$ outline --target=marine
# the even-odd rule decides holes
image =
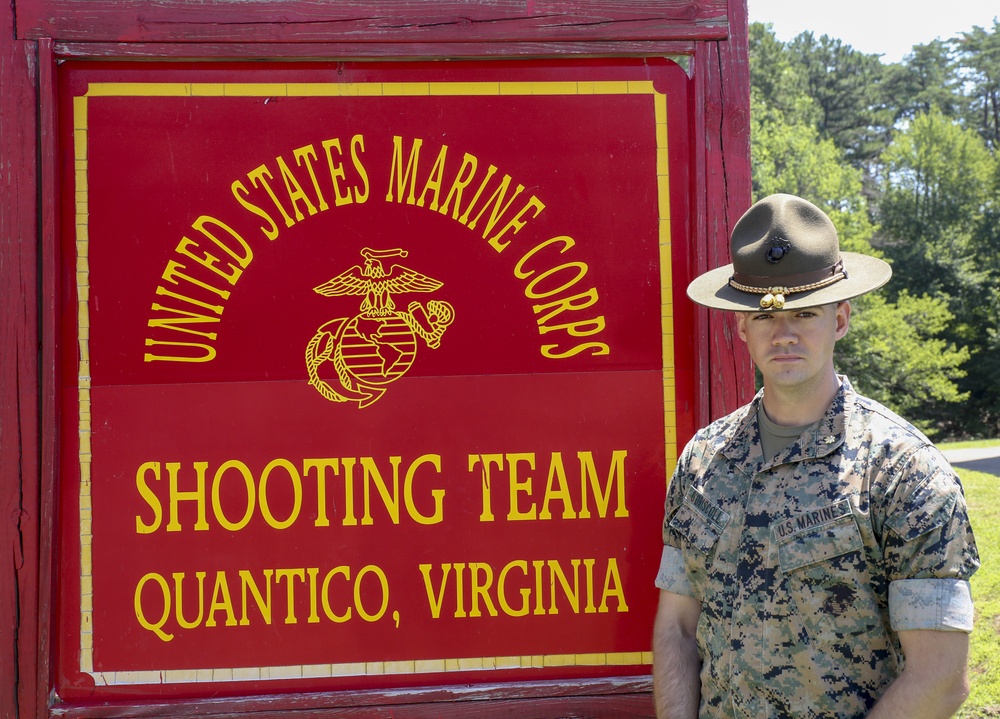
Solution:
[[[836,229],[823,211],[800,197],[774,194],[753,205],[734,227],[731,239],[732,264],[702,274],[688,286],[688,297],[705,307],[736,312],[737,331],[761,374],[763,387],[749,404],[701,429],[683,450],[668,488],[662,529],[663,551],[656,583],[661,593],[654,629],[654,693],[658,717],[747,718],[951,717],[968,695],[967,661],[973,609],[969,580],[980,562],[959,478],[931,442],[913,426],[877,402],[858,394],[848,377],[836,373],[832,350],[850,326],[850,299],[883,286],[892,273],[879,258],[840,251]]]

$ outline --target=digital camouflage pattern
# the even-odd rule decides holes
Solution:
[[[967,581],[980,564],[960,482],[938,450],[912,426],[877,403],[855,393],[845,377],[840,391],[824,418],[769,462],[762,457],[756,417],[761,394],[749,405],[699,432],[684,450],[668,490],[663,530],[664,560],[657,583],[660,588],[697,598],[703,605],[696,636],[702,660],[700,717],[809,717],[841,719],[864,716],[903,668],[897,630],[922,628],[970,631],[972,610]]]

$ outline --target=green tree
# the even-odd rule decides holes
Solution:
[[[935,108],[914,118],[910,126],[895,136],[892,144],[882,156],[882,197],[879,210],[881,228],[880,245],[906,276],[906,287],[917,293],[929,293],[949,298],[955,313],[963,317],[966,309],[953,303],[963,297],[965,286],[980,281],[980,259],[974,251],[973,240],[984,209],[989,201],[996,171],[996,162],[976,132],[962,127]]]
[[[970,356],[970,351],[940,337],[954,318],[943,303],[928,296],[914,297],[904,290],[892,303],[881,294],[871,294],[852,300],[853,310],[850,332],[836,345],[836,361],[839,370],[850,376],[860,391],[905,416],[931,435],[937,431],[934,413],[928,413],[928,409],[945,403],[953,405],[968,399],[968,393],[961,392],[955,382],[966,375],[962,368]]]
[[[887,108],[880,89],[885,73],[885,67],[876,55],[865,54],[824,34],[817,40],[812,32],[804,32],[793,39],[789,45],[796,65],[805,76],[808,94],[821,109],[817,127],[821,137],[831,139],[842,151],[846,160],[855,167],[866,169],[881,153],[887,144],[893,119],[891,109]]]
[[[946,304],[952,316],[940,336],[955,346],[967,347],[971,358],[958,385],[969,400],[961,414],[945,404],[926,403],[922,413],[952,434],[991,434],[1000,429],[1000,366],[996,360],[998,324],[997,309],[1000,298],[1000,270],[996,267],[1000,240],[996,229],[1000,168],[978,132],[948,118],[936,109],[916,116],[910,125],[898,133],[883,156],[882,198],[879,209],[881,228],[878,244],[894,261],[895,289],[917,295],[928,294]]]
[[[822,137],[816,123],[822,114],[818,104],[807,94],[808,82],[800,62],[796,62],[791,50],[775,38],[771,26],[754,23],[750,29],[751,95],[751,151],[753,195],[758,198],[777,192],[786,192],[808,198],[822,198],[829,211],[840,213],[846,218],[866,209],[861,193],[861,173],[843,160],[843,152],[830,137]],[[867,224],[854,234],[862,234],[871,227]]]
[[[838,203],[851,202],[852,196],[860,193],[860,176],[857,170],[841,162],[842,154],[830,139],[820,139],[818,130],[812,125],[800,122],[787,122],[781,112],[768,106],[755,92],[751,94],[752,186],[755,197],[761,197],[777,192],[785,192],[811,198],[841,198]]]
[[[966,101],[962,93],[962,79],[959,74],[960,67],[955,58],[954,41],[945,41],[938,39],[926,44],[914,46],[911,53],[900,63],[885,67],[884,83],[880,93],[889,100],[893,116],[893,126],[905,120],[911,120],[921,113],[929,113],[935,108],[948,117],[962,117]]]
[[[1000,21],[994,20],[992,32],[978,26],[960,36],[957,40],[958,54],[965,69],[966,80],[969,87],[967,120],[970,127],[975,127],[986,142],[994,151],[1000,150]]]
[[[800,63],[796,62],[793,54],[786,45],[777,39],[770,24],[752,23],[749,29],[749,48],[751,93],[757,100],[756,114],[763,110],[776,112],[783,122],[816,125],[821,115],[821,109],[807,92],[807,79]]]
[[[817,126],[809,109],[815,101],[807,94],[808,83],[801,85],[804,96],[796,97],[790,92],[802,67],[787,57],[788,48],[776,42],[768,27],[751,28],[751,79],[772,73],[788,75],[788,82],[767,82],[758,79],[751,90],[751,144],[753,192],[755,199],[780,191],[802,196],[827,210],[837,227],[843,250],[880,255],[870,244],[875,232],[861,170],[848,161],[843,150]],[[930,430],[938,418],[928,408],[951,406],[965,397],[955,382],[963,379],[963,365],[969,353],[943,334],[953,318],[944,299],[900,293],[890,299],[877,293],[853,300],[852,330],[837,346],[837,364],[867,393],[903,414],[917,412],[911,418]]]

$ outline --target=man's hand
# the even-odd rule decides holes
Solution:
[[[905,660],[904,670],[894,681],[869,715],[869,719],[945,719],[952,716],[966,699],[969,692],[967,665],[969,646],[969,635],[959,631],[910,630],[898,632]]]
[[[661,590],[654,628],[653,651],[654,698],[657,715],[660,719],[697,719],[700,699],[700,673],[701,661],[697,650],[696,631],[701,609],[700,602],[693,598]]]

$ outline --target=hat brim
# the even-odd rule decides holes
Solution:
[[[832,284],[815,290],[790,293],[785,299],[783,311],[800,309],[845,301],[882,287],[890,279],[892,272],[890,265],[881,259],[858,253],[842,252],[841,257],[847,277]],[[733,265],[729,264],[710,271],[696,278],[688,285],[687,294],[690,299],[700,305],[716,309],[734,311],[754,311],[760,309],[760,301],[763,295],[741,291],[732,287],[728,282],[733,275]],[[776,277],[775,285],[781,280]]]

